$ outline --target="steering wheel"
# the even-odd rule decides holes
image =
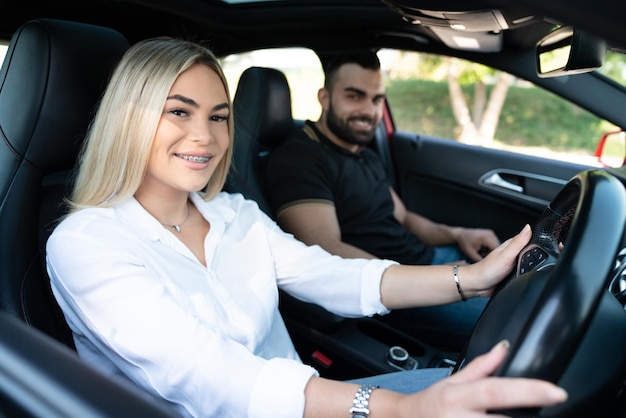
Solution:
[[[626,377],[626,313],[622,305],[607,288],[617,269],[615,265],[619,248],[623,243],[626,224],[626,190],[618,179],[600,170],[587,170],[573,177],[554,198],[534,225],[531,241],[519,254],[516,271],[496,289],[474,329],[453,371],[457,371],[478,355],[486,352],[500,340],[507,339],[511,344],[508,356],[494,376],[539,378],[556,383],[569,392],[568,402],[557,406],[531,410],[498,411],[514,416],[567,417],[609,416],[600,414],[602,408],[615,408],[615,401]]]

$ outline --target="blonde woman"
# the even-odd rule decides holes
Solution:
[[[505,342],[449,378],[447,369],[418,370],[368,378],[376,385],[326,380],[300,361],[278,311],[278,288],[344,316],[384,314],[392,309],[450,303],[465,297],[486,296],[512,268],[516,255],[531,237],[528,227],[476,264],[459,267],[463,296],[457,291],[450,266],[402,266],[387,260],[344,259],[305,245],[279,229],[252,201],[220,192],[230,163],[232,146],[232,110],[227,83],[213,54],[198,44],[163,37],[138,43],[129,50],[114,73],[91,126],[81,158],[68,216],[59,224],[48,241],[47,263],[53,291],[73,332],[78,354],[107,373],[120,375],[173,404],[183,417],[405,417],[484,416],[489,408],[554,404],[566,399],[564,391],[545,381],[488,378],[507,354]],[[352,404],[355,395],[365,403]]]

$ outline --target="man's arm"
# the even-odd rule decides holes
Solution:
[[[334,205],[330,203],[305,203],[292,205],[278,215],[278,222],[282,229],[293,234],[298,239],[309,245],[317,244],[323,248],[329,253],[338,255],[345,258],[366,258],[371,259],[377,257],[352,245],[346,243],[341,240],[341,232]]]
[[[464,254],[474,261],[477,261],[483,258],[483,252],[485,248],[490,251],[496,248],[500,243],[499,239],[493,231],[489,229],[456,227],[434,222],[414,212],[407,210],[404,204],[400,198],[391,187],[390,190],[394,204],[394,216],[407,230],[415,234],[426,244],[432,246],[439,246],[456,244]]]
[[[436,223],[414,212],[407,210],[404,204],[400,198],[392,188],[389,189],[394,203],[394,217],[409,231],[416,235],[426,244],[430,246],[451,245],[456,243],[456,237],[460,228],[455,228],[444,224]]]

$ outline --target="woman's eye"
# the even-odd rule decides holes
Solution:
[[[228,115],[215,115],[211,117],[211,120],[216,122],[220,122],[227,121],[228,119]]]
[[[183,116],[187,115],[187,112],[185,110],[176,108],[178,109],[173,109],[168,112],[176,116]]]

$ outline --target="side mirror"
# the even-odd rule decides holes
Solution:
[[[588,33],[568,26],[564,26],[552,31],[538,42],[536,48],[536,66],[538,76],[542,78],[554,77],[564,75],[590,72],[602,66],[605,58],[607,47],[604,40]]]
[[[620,130],[618,131],[611,131],[604,134],[601,138],[595,152],[595,156],[602,166],[607,167],[620,167],[626,165],[626,132]]]

